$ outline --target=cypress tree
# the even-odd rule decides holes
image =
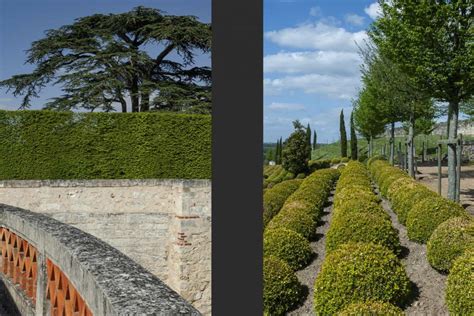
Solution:
[[[306,130],[307,147],[306,152],[307,150],[307,156],[308,160],[311,160],[311,153],[312,149],[311,144],[311,129],[309,123],[308,124]]]
[[[279,153],[280,155],[279,144],[280,146],[279,140],[277,140],[275,152],[275,164],[279,164]]]
[[[343,110],[341,110],[340,117],[340,133],[341,153],[341,157],[347,157],[347,138],[345,126]]]
[[[313,136],[313,150],[315,150],[317,145],[317,134],[315,130],[314,129]]]
[[[351,112],[350,123],[350,134],[351,154],[351,159],[353,160],[357,160],[358,158],[357,138],[356,134],[355,129],[353,118],[353,112]]]

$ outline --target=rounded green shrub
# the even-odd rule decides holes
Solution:
[[[296,179],[304,179],[306,176],[307,175],[303,173],[299,173],[296,177]]]
[[[372,164],[374,162],[378,160],[379,161],[384,161],[384,156],[380,155],[376,155],[372,157],[367,160],[367,165],[369,168]]]
[[[399,222],[406,225],[407,218],[408,214],[415,204],[427,198],[439,198],[440,196],[436,193],[430,190],[424,186],[420,184],[416,183],[412,183],[407,185],[405,189],[399,191],[393,196],[392,203],[394,212],[397,214]]]
[[[446,302],[451,315],[474,315],[474,251],[466,251],[466,253],[454,261],[454,262],[447,279],[446,294]]]
[[[349,158],[348,157],[345,157],[341,158],[340,162],[342,163],[346,163],[349,162]]]
[[[387,198],[392,201],[393,196],[397,194],[400,190],[403,190],[405,186],[412,184],[415,180],[411,178],[407,177],[401,177],[395,181],[390,184],[387,191]]]
[[[316,230],[317,224],[313,219],[304,209],[288,207],[284,206],[280,212],[269,222],[266,229],[285,228],[294,231],[298,233],[308,240],[313,238]]]
[[[474,221],[472,217],[466,217],[457,217],[449,219],[438,226],[434,231],[427,243],[427,255],[429,263],[435,268],[442,271],[449,271],[454,260],[465,252],[469,248],[474,249]]]
[[[268,223],[280,210],[289,196],[295,191],[296,191],[301,184],[303,180],[296,179],[292,180],[284,181],[274,186],[270,189],[265,192],[263,198],[263,204],[264,210],[263,214],[264,228]]]
[[[392,303],[403,304],[409,296],[411,291],[410,282],[400,261],[393,252],[383,246],[370,243],[348,243],[341,246],[326,257],[321,270],[315,282],[314,291],[314,310],[316,315],[332,315],[341,310],[352,303],[364,301],[383,301]]]
[[[367,301],[369,302],[360,302],[351,304],[338,313],[337,316],[405,316],[404,312],[398,307],[386,302]]]
[[[399,169],[396,170],[398,171],[390,171],[387,175],[381,182],[379,186],[380,190],[380,192],[383,196],[387,196],[388,190],[391,184],[400,179],[405,178],[406,178],[406,173],[405,173]]]
[[[352,203],[355,201],[361,201],[364,203],[372,203],[379,204],[379,199],[374,193],[369,190],[362,188],[364,187],[360,187],[354,186],[356,187],[352,187],[346,188],[336,193],[334,200],[334,207],[336,208],[343,204]]]
[[[284,229],[274,229],[266,230],[264,236],[264,256],[268,256],[272,255],[281,259],[288,263],[291,268],[296,271],[306,266],[313,256],[313,252],[308,241],[302,236],[294,231],[282,228]]]
[[[310,172],[313,172],[320,169],[329,168],[330,166],[330,161],[326,160],[310,160],[308,163],[308,167]]]
[[[371,242],[375,244],[383,245],[399,255],[401,248],[398,236],[398,231],[391,226],[391,221],[376,214],[365,212],[353,213],[347,212],[343,214],[339,213],[334,215],[332,222],[326,236],[326,250],[329,253],[335,250],[341,245],[350,242]]]
[[[282,315],[296,305],[300,301],[303,294],[302,287],[293,271],[286,262],[278,258],[271,256],[264,257],[263,268],[263,290],[264,312],[270,315]]]
[[[458,204],[438,196],[434,198],[427,198],[423,199],[414,205],[412,209],[408,213],[406,223],[407,231],[409,239],[421,243],[426,243],[436,228],[445,221],[451,218],[459,216],[464,216],[466,213],[464,209]]]
[[[346,214],[356,214],[367,213],[371,214],[376,215],[381,218],[388,220],[390,220],[390,216],[383,208],[379,203],[368,200],[361,197],[340,202],[334,208],[333,212],[334,216],[343,216]]]
[[[337,164],[341,162],[341,158],[335,158],[331,159],[331,164]]]

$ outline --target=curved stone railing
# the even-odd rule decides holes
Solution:
[[[104,242],[78,229],[43,215],[0,203],[0,245],[1,251],[0,268],[0,277],[21,314],[26,315],[177,315],[201,315],[198,311],[155,276],[116,249]]]

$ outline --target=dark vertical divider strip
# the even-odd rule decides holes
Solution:
[[[213,189],[213,231],[212,235],[213,251],[213,286],[212,294],[213,306],[213,315],[263,315],[262,282],[262,181],[263,101],[263,1],[259,0],[213,0],[213,11],[212,15],[213,35],[212,69],[213,73]]]

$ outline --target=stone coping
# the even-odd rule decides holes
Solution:
[[[187,187],[202,187],[211,185],[211,180],[207,179],[93,179],[91,180],[0,180],[0,188],[26,188],[49,187],[119,187],[142,186],[179,186],[181,185]]]
[[[47,216],[4,204],[0,204],[0,225],[10,229],[21,237],[29,241],[40,253],[54,262],[67,276],[87,303],[94,315],[201,315],[197,310],[150,272],[113,247],[97,238],[78,229],[53,219]]]

